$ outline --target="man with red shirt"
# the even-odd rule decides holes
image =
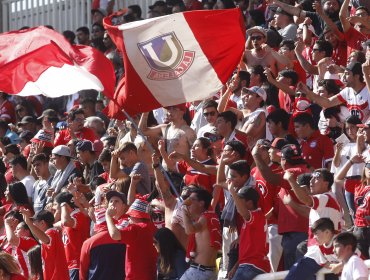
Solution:
[[[109,233],[112,239],[119,240],[127,246],[126,253],[125,269],[126,271],[126,280],[132,280],[136,279],[145,280],[152,280],[156,278],[156,268],[157,254],[154,246],[153,245],[153,239],[156,228],[150,219],[149,210],[149,205],[145,200],[136,199],[127,212],[129,219],[127,226],[119,229],[115,224],[113,218],[116,212],[113,206],[109,207],[106,212],[106,219]],[[145,256],[143,257],[143,252],[145,252]]]
[[[325,135],[320,134],[319,130],[315,129],[314,121],[311,115],[307,113],[302,113],[294,118],[294,127],[298,138],[302,140],[301,144],[302,156],[307,163],[314,168],[330,167],[331,162],[334,156],[334,151],[333,144],[329,137]]]
[[[83,109],[76,108],[71,110],[68,114],[67,120],[68,126],[67,128],[60,131],[57,134],[54,141],[54,146],[63,145],[67,145],[71,139],[80,139],[89,140],[93,143],[96,139],[94,131],[88,128],[84,127],[85,118]]]
[[[68,192],[62,192],[55,197],[55,201],[58,205],[60,207],[61,217],[62,235],[67,263],[71,280],[78,280],[79,278],[80,255],[83,242],[89,237],[90,225],[90,218],[80,211],[78,207],[74,204],[73,199],[73,195]]]
[[[53,214],[47,210],[43,210],[36,214],[32,220],[31,215],[31,211],[26,209],[21,209],[20,211],[23,216],[25,222],[29,227],[32,233],[41,243],[41,252],[43,267],[43,279],[62,280],[70,279],[69,278],[68,268],[61,236],[59,231],[55,228],[53,228],[54,218]]]
[[[278,216],[278,232],[283,236],[282,240],[284,263],[284,268],[289,269],[295,263],[296,257],[296,249],[298,244],[307,239],[308,225],[308,213],[309,209],[300,202],[292,190],[287,181],[283,179],[284,172],[287,170],[294,174],[295,178],[299,175],[311,171],[307,168],[307,164],[301,156],[301,151],[297,145],[289,144],[284,146],[281,150],[281,161],[282,171],[276,174],[274,174],[269,166],[265,163],[261,157],[261,145],[257,144],[252,152],[257,167],[264,179],[276,187],[281,187],[279,194],[279,202],[278,207],[279,211]],[[291,201],[289,204],[284,203],[285,197],[289,197]]]
[[[235,188],[232,182],[229,182],[228,188],[235,202],[236,208],[238,212],[242,217],[244,222],[239,237],[239,258],[235,275],[232,279],[237,280],[253,280],[258,274],[268,273],[270,270],[270,264],[267,256],[268,252],[267,231],[267,226],[264,212],[258,207],[259,194],[254,188],[247,186],[243,187],[240,189]]]

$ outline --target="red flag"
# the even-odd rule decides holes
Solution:
[[[126,81],[116,96],[121,98],[120,106],[132,115],[141,112],[149,111],[156,108],[184,103],[209,98],[220,90],[228,79],[238,64],[244,51],[245,39],[245,32],[242,21],[240,9],[230,9],[228,10],[196,11],[180,13],[152,19],[124,24],[119,26],[112,26],[111,22],[113,15],[104,19],[104,24],[110,36],[123,54],[124,58]]]
[[[103,91],[108,96],[113,97],[115,82],[115,77],[113,65],[101,52],[89,46],[71,45],[62,35],[55,31],[45,27],[38,27],[25,30],[16,31],[0,34],[0,90],[10,94],[17,94],[25,96],[43,94],[50,97],[55,97],[72,94],[83,89],[95,89],[99,91]]]

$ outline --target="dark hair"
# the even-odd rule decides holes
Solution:
[[[71,193],[67,192],[61,192],[56,196],[54,200],[60,205],[61,203],[66,202],[72,209],[76,209],[77,208],[75,204],[74,205],[73,196]]]
[[[29,203],[27,192],[27,191],[23,183],[21,182],[14,182],[16,183],[9,184],[8,189],[13,201],[16,205],[28,205]]]
[[[226,121],[224,122],[230,122],[231,124],[231,129],[234,130],[237,124],[237,115],[234,113],[230,111],[226,111],[221,113],[218,115],[218,118],[222,118]]]
[[[87,35],[90,35],[90,32],[88,27],[84,26],[83,27],[79,27],[76,31],[77,32],[81,32]]]
[[[290,116],[284,109],[280,109],[280,108],[275,110],[268,115],[266,119],[266,122],[272,121],[273,123],[277,124],[280,122],[284,130],[288,130],[289,124]]]
[[[210,205],[212,200],[212,196],[207,190],[200,188],[193,188],[191,189],[190,190],[190,194],[194,193],[197,195],[197,199],[204,202],[204,209],[207,211]]]
[[[265,70],[264,69],[262,65],[254,65],[253,67],[252,65],[250,72],[252,73],[250,74],[260,75],[260,77],[261,83],[265,83],[267,80],[267,78],[265,74],[264,73]]]
[[[298,83],[299,77],[296,71],[295,71],[291,69],[286,69],[279,72],[279,75],[283,76],[283,77],[291,79],[291,86],[295,86]]]
[[[137,18],[141,18],[142,12],[142,10],[140,6],[138,5],[131,5],[127,7],[132,10],[133,13],[137,15]]]
[[[10,164],[14,166],[17,165],[19,165],[23,168],[21,169],[27,170],[27,160],[24,156],[20,155],[16,155],[10,162]]]
[[[295,42],[294,40],[286,39],[287,40],[283,40],[280,44],[280,48],[281,47],[285,46],[289,48],[290,52],[291,51],[295,49]]]
[[[75,108],[71,110],[68,114],[68,119],[69,119],[73,121],[75,120],[76,116],[76,115],[81,114],[85,115],[84,114],[84,113],[83,109],[79,108]]]
[[[41,255],[41,246],[39,245],[37,245],[33,247],[27,252],[27,255],[29,260],[30,268],[30,272],[32,276],[37,276],[37,279],[42,280],[43,280],[42,258]]]
[[[7,131],[9,127],[7,122],[4,120],[0,120],[0,128],[6,131],[6,129]]]
[[[83,99],[80,103],[80,105],[85,105],[90,106],[95,108],[96,100],[95,100],[91,98],[87,98]]]
[[[302,125],[304,125],[309,124],[312,129],[316,129],[316,128],[312,115],[308,113],[303,113],[298,115],[293,119],[294,124],[295,123],[298,123]]]
[[[355,53],[357,57],[357,62],[361,63],[362,64],[366,62],[366,54],[364,52],[357,50],[353,50],[352,53]]]
[[[36,161],[40,161],[45,163],[48,162],[49,162],[49,157],[45,154],[43,153],[42,153],[35,155],[32,159],[32,164],[36,162]]]
[[[99,176],[95,176],[92,180],[89,185],[90,185],[91,190],[94,191],[98,186],[103,184],[108,182],[103,178]]]
[[[314,173],[315,172],[319,172],[325,182],[328,182],[328,190],[330,190],[332,185],[334,181],[334,177],[333,173],[331,173],[328,169],[324,168],[318,168],[320,169],[315,169]]]
[[[104,161],[109,161],[110,163],[111,159],[111,151],[108,149],[103,149],[98,159],[99,164],[100,163]]]
[[[261,26],[265,24],[266,24],[266,20],[264,14],[261,10],[255,9],[256,10],[251,10],[250,9],[249,14],[251,18],[254,22],[256,26]]]
[[[345,123],[351,124],[355,125],[362,124],[361,120],[356,116],[355,115],[351,115],[347,117],[345,121]]]
[[[99,22],[95,22],[92,26],[92,28],[95,26],[99,27],[101,31],[104,31],[105,30],[102,24],[98,23]]]
[[[206,101],[205,101],[202,107],[203,110],[207,108],[215,108],[217,112],[218,103],[214,100],[208,100]]]
[[[318,46],[319,51],[324,51],[325,53],[325,57],[331,57],[333,53],[333,48],[331,44],[327,41],[323,40],[319,40],[314,43]]]
[[[236,7],[234,1],[232,0],[220,0],[223,4],[224,5],[224,9],[231,9]]]
[[[334,239],[334,243],[336,243],[346,246],[350,245],[352,248],[352,252],[356,252],[355,251],[357,247],[357,240],[353,233],[349,232],[341,232],[343,233],[339,233]]]
[[[314,233],[319,230],[322,231],[328,230],[333,233],[335,233],[335,229],[333,221],[329,218],[325,217],[317,220],[312,224],[311,229],[312,233]]]
[[[132,151],[137,152],[137,148],[135,144],[131,142],[127,142],[123,144],[119,147],[119,151],[121,152],[125,152]]]
[[[207,150],[207,156],[212,157],[213,155],[213,149],[211,141],[208,138],[204,137],[200,137],[195,140],[198,140],[201,144],[202,148]]]
[[[359,6],[354,10],[356,11],[361,10],[365,10],[366,11],[369,16],[370,14],[370,13],[368,9],[366,8],[368,7],[363,6]]]
[[[165,227],[157,230],[154,237],[159,247],[159,272],[164,275],[168,275],[172,271],[175,269],[175,262],[176,256],[179,250],[183,250],[182,246],[172,231]]]
[[[9,144],[5,146],[5,154],[10,153],[11,153],[15,155],[20,155],[20,151],[18,146],[15,144]]]
[[[258,202],[260,198],[260,196],[257,190],[254,188],[250,186],[243,186],[238,192],[238,196],[247,201],[250,200],[253,202],[254,209],[256,209],[258,206]]]
[[[107,145],[110,146],[114,146],[116,142],[117,138],[116,136],[110,136],[106,137],[103,141],[107,141]]]
[[[240,158],[244,158],[246,154],[246,148],[244,144],[240,141],[236,140],[231,140],[226,143],[225,146],[227,145],[231,147],[233,151],[237,152],[239,154]]]
[[[62,31],[64,32],[62,33],[64,37],[72,43],[74,43],[75,38],[76,36],[74,32],[70,30],[64,30],[66,31]]]
[[[250,174],[250,167],[246,160],[239,160],[235,162],[230,164],[229,167],[229,169],[236,171],[240,176],[245,176],[246,174],[249,178]]]
[[[242,69],[239,73],[239,77],[240,81],[245,81],[246,83],[246,85],[244,86],[249,87],[250,83],[250,73],[247,71],[243,71]]]
[[[337,84],[335,80],[329,79],[324,79],[319,82],[319,86],[321,86],[325,88],[328,92],[331,95],[335,95],[340,92],[340,88]]]
[[[19,223],[24,221],[23,218],[22,214],[17,210],[11,210],[5,214],[4,217],[5,218],[11,217],[17,220],[18,220]]]

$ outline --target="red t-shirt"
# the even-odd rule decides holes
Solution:
[[[256,189],[260,195],[259,206],[263,211],[265,215],[273,208],[277,208],[277,204],[278,194],[280,190],[280,186],[275,186],[266,181],[261,174],[257,167],[254,167],[251,171],[251,176],[255,177],[256,185]],[[275,210],[268,220],[268,224],[277,224],[277,216],[275,215],[276,211]],[[281,171],[281,167],[275,164],[269,166],[273,172],[276,173]]]
[[[148,223],[132,223],[120,230],[121,236],[121,242],[126,244],[126,259],[125,264],[126,276],[126,280],[151,280],[156,279],[157,267],[156,269],[157,253],[153,245],[153,239],[156,228],[150,220]]]
[[[85,215],[77,209],[71,213],[71,217],[75,220],[75,228],[63,226],[62,235],[67,263],[68,265],[68,269],[78,269],[79,267],[80,254],[82,246],[84,241],[89,238],[90,224],[90,219]]]
[[[333,48],[333,51],[332,58],[336,65],[345,66],[347,65],[347,42],[345,41],[339,41],[338,44],[337,48]]]
[[[14,250],[12,255],[15,256],[21,268],[21,272],[27,279],[29,276],[29,266],[28,268],[29,262],[27,252],[32,248],[38,244],[35,239],[27,237],[21,237],[17,248],[14,253]]]
[[[68,129],[64,129],[58,132],[56,136],[54,141],[54,145],[55,147],[59,145],[67,145],[68,142],[72,139]],[[76,134],[77,138],[80,139],[89,140],[93,143],[96,139],[97,140],[93,131],[89,128],[83,127],[81,131],[77,133]]]
[[[358,227],[366,227],[370,226],[370,222],[366,217],[370,216],[370,186],[365,186],[361,184],[356,188],[355,193],[355,202],[357,207],[356,210],[355,221],[355,225]]]
[[[299,82],[300,80],[301,82],[306,84],[307,75],[306,72],[301,65],[298,60],[294,60],[293,63],[293,70],[297,72],[299,78]]]
[[[249,220],[245,220],[240,233],[239,252],[239,265],[246,264],[252,265],[265,272],[270,272],[270,264],[267,255],[269,251],[269,248],[267,240],[267,226],[265,216],[262,210],[260,208],[253,211],[249,211],[251,216]]]
[[[315,169],[325,167],[326,163],[330,162],[333,158],[334,154],[334,150],[333,143],[328,136],[320,134],[320,131],[316,131],[306,140],[302,140],[301,145],[302,155],[303,159]]]
[[[57,229],[53,228],[49,228],[45,233],[50,239],[50,244],[42,244],[41,253],[42,257],[43,269],[43,273],[44,279],[63,280],[69,279],[69,273],[65,255],[64,247],[61,236]]]
[[[293,106],[295,97],[286,93],[279,89],[278,97],[279,103],[280,108],[283,109],[290,114],[293,110]],[[293,86],[288,87],[293,90],[295,90],[295,87]]]
[[[177,164],[177,169],[179,173],[184,174],[185,174],[184,179],[185,185],[187,186],[192,184],[197,185],[204,188],[205,189],[211,194],[213,193],[213,185],[215,184],[216,180],[216,176],[203,173],[194,169],[184,161],[179,161]],[[205,165],[216,165],[216,163],[211,159],[209,159],[203,162],[200,162]]]
[[[366,42],[369,38],[370,40],[370,35],[367,35],[363,34],[352,27],[350,27],[350,29],[346,32],[344,34],[345,41],[347,42],[347,47],[348,53],[347,51],[348,56],[354,50],[362,50],[362,43]]]
[[[281,178],[280,185],[281,188],[279,194],[279,203],[278,210],[279,208],[278,221],[278,230],[279,234],[291,232],[308,232],[308,226],[309,222],[308,218],[300,215],[291,207],[288,205],[284,205],[283,200],[285,195],[290,195],[292,200],[297,203],[303,205],[296,196],[289,183],[285,180],[283,178],[285,171],[281,171],[280,174]],[[298,175],[309,172],[311,171],[305,165],[298,165],[287,169],[290,173],[294,174],[296,179]]]

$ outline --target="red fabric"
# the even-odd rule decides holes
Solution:
[[[1,118],[8,123],[15,123],[15,110],[13,105],[10,101],[6,100],[0,106],[0,118]],[[0,79],[1,81],[1,77]]]
[[[369,186],[360,185],[356,188],[355,193],[356,212],[355,219],[355,225],[358,227],[363,227],[370,226],[370,222],[366,217],[370,216],[370,186]]]
[[[284,92],[280,89],[279,90],[278,96],[280,108],[285,110],[286,112],[290,114],[293,110],[293,106],[295,97]],[[293,86],[288,87],[293,90],[295,90],[295,87]]]
[[[260,208],[256,210],[250,211],[251,216],[249,221],[245,220],[240,233],[239,252],[239,265],[244,264],[248,264],[252,265],[265,272],[270,272],[270,264],[267,256],[269,249],[267,238],[267,229],[266,220],[263,212]]]
[[[19,274],[11,274],[10,279],[11,280],[27,280],[27,278]]]
[[[59,145],[67,145],[67,144],[72,138],[70,134],[68,129],[63,129],[57,134],[54,141],[54,145],[55,147]],[[94,142],[96,139],[94,132],[89,128],[83,127],[81,131],[76,133],[77,138],[80,139],[91,140],[89,141]]]
[[[104,92],[109,96],[113,95],[115,83],[115,77],[112,63],[99,51],[89,46],[72,45],[66,40],[62,34],[43,26],[24,30],[20,30],[4,33],[0,35],[0,48],[2,52],[0,59],[0,72],[2,73],[0,80],[1,90],[11,94],[16,94],[22,90],[27,82],[32,81],[36,81],[41,74],[51,66],[60,67],[66,64],[72,65],[76,64],[83,67],[99,79],[104,87]]]
[[[321,168],[325,167],[326,161],[330,160],[334,157],[334,152],[333,143],[328,136],[320,134],[320,131],[315,131],[310,138],[301,142],[302,156],[307,163],[311,165],[314,169]]]
[[[347,64],[347,42],[345,41],[339,41],[338,44],[337,48],[333,49],[332,59],[334,60],[335,64],[342,66],[346,66]]]
[[[26,237],[21,237],[17,248],[14,256],[15,256],[23,272],[22,274],[27,278],[29,277],[29,273],[27,264],[29,263],[28,256],[27,258],[27,253],[30,249],[38,244],[35,239]]]
[[[245,34],[242,27],[241,14],[239,9],[229,9],[231,10],[207,11],[199,11],[185,12],[183,15],[193,33],[203,52],[205,57],[214,69],[222,83],[225,83],[238,64],[244,50],[245,38]],[[113,41],[124,56],[125,74],[126,81],[121,83],[115,94],[111,99],[115,99],[117,105],[126,110],[129,115],[134,115],[140,112],[146,112],[163,106],[156,100],[156,92],[151,92],[143,81],[144,77],[140,77],[134,68],[127,55],[126,48],[123,41],[124,34],[117,27],[112,25],[112,19],[114,15],[104,18],[104,25]],[[197,101],[197,95],[195,90],[191,96],[187,96],[186,102]],[[109,111],[114,111],[114,105],[110,105]],[[210,97],[215,93],[210,91],[209,95]],[[222,18],[222,33],[220,24]],[[182,80],[178,79],[180,86]],[[169,105],[177,105],[175,104],[166,104]],[[183,95],[183,93],[175,92]],[[110,117],[113,115],[108,113]]]
[[[71,213],[71,217],[75,220],[75,228],[63,226],[62,235],[67,263],[69,269],[79,269],[80,254],[82,245],[85,240],[89,238],[90,232],[90,219],[84,214],[77,209]]]
[[[156,228],[152,222],[146,223],[131,223],[126,227],[120,230],[121,236],[121,242],[127,245],[125,266],[126,272],[126,280],[151,280],[155,279],[157,270],[156,267],[157,253],[153,244],[153,239]],[[145,252],[145,257],[143,257],[143,252]]]
[[[362,43],[366,42],[369,38],[370,40],[370,35],[365,35],[356,30],[355,28],[351,27],[350,28],[346,33],[345,31],[344,36],[345,40],[347,43],[348,57],[350,53],[355,50],[362,50]]]
[[[41,252],[43,264],[43,273],[44,279],[63,280],[69,279],[69,274],[62,239],[60,233],[54,228],[50,228],[44,233],[48,236],[50,240],[49,244],[42,243],[42,247]]]
[[[302,83],[306,83],[306,78],[307,80],[306,75],[307,75],[306,72],[301,65],[298,60],[294,60],[293,63],[294,67],[293,65],[293,70],[297,72],[299,79]]]
[[[361,184],[361,178],[357,179],[345,179],[344,183],[344,187],[346,191],[351,193],[354,194],[355,192],[356,187],[360,186]]]

